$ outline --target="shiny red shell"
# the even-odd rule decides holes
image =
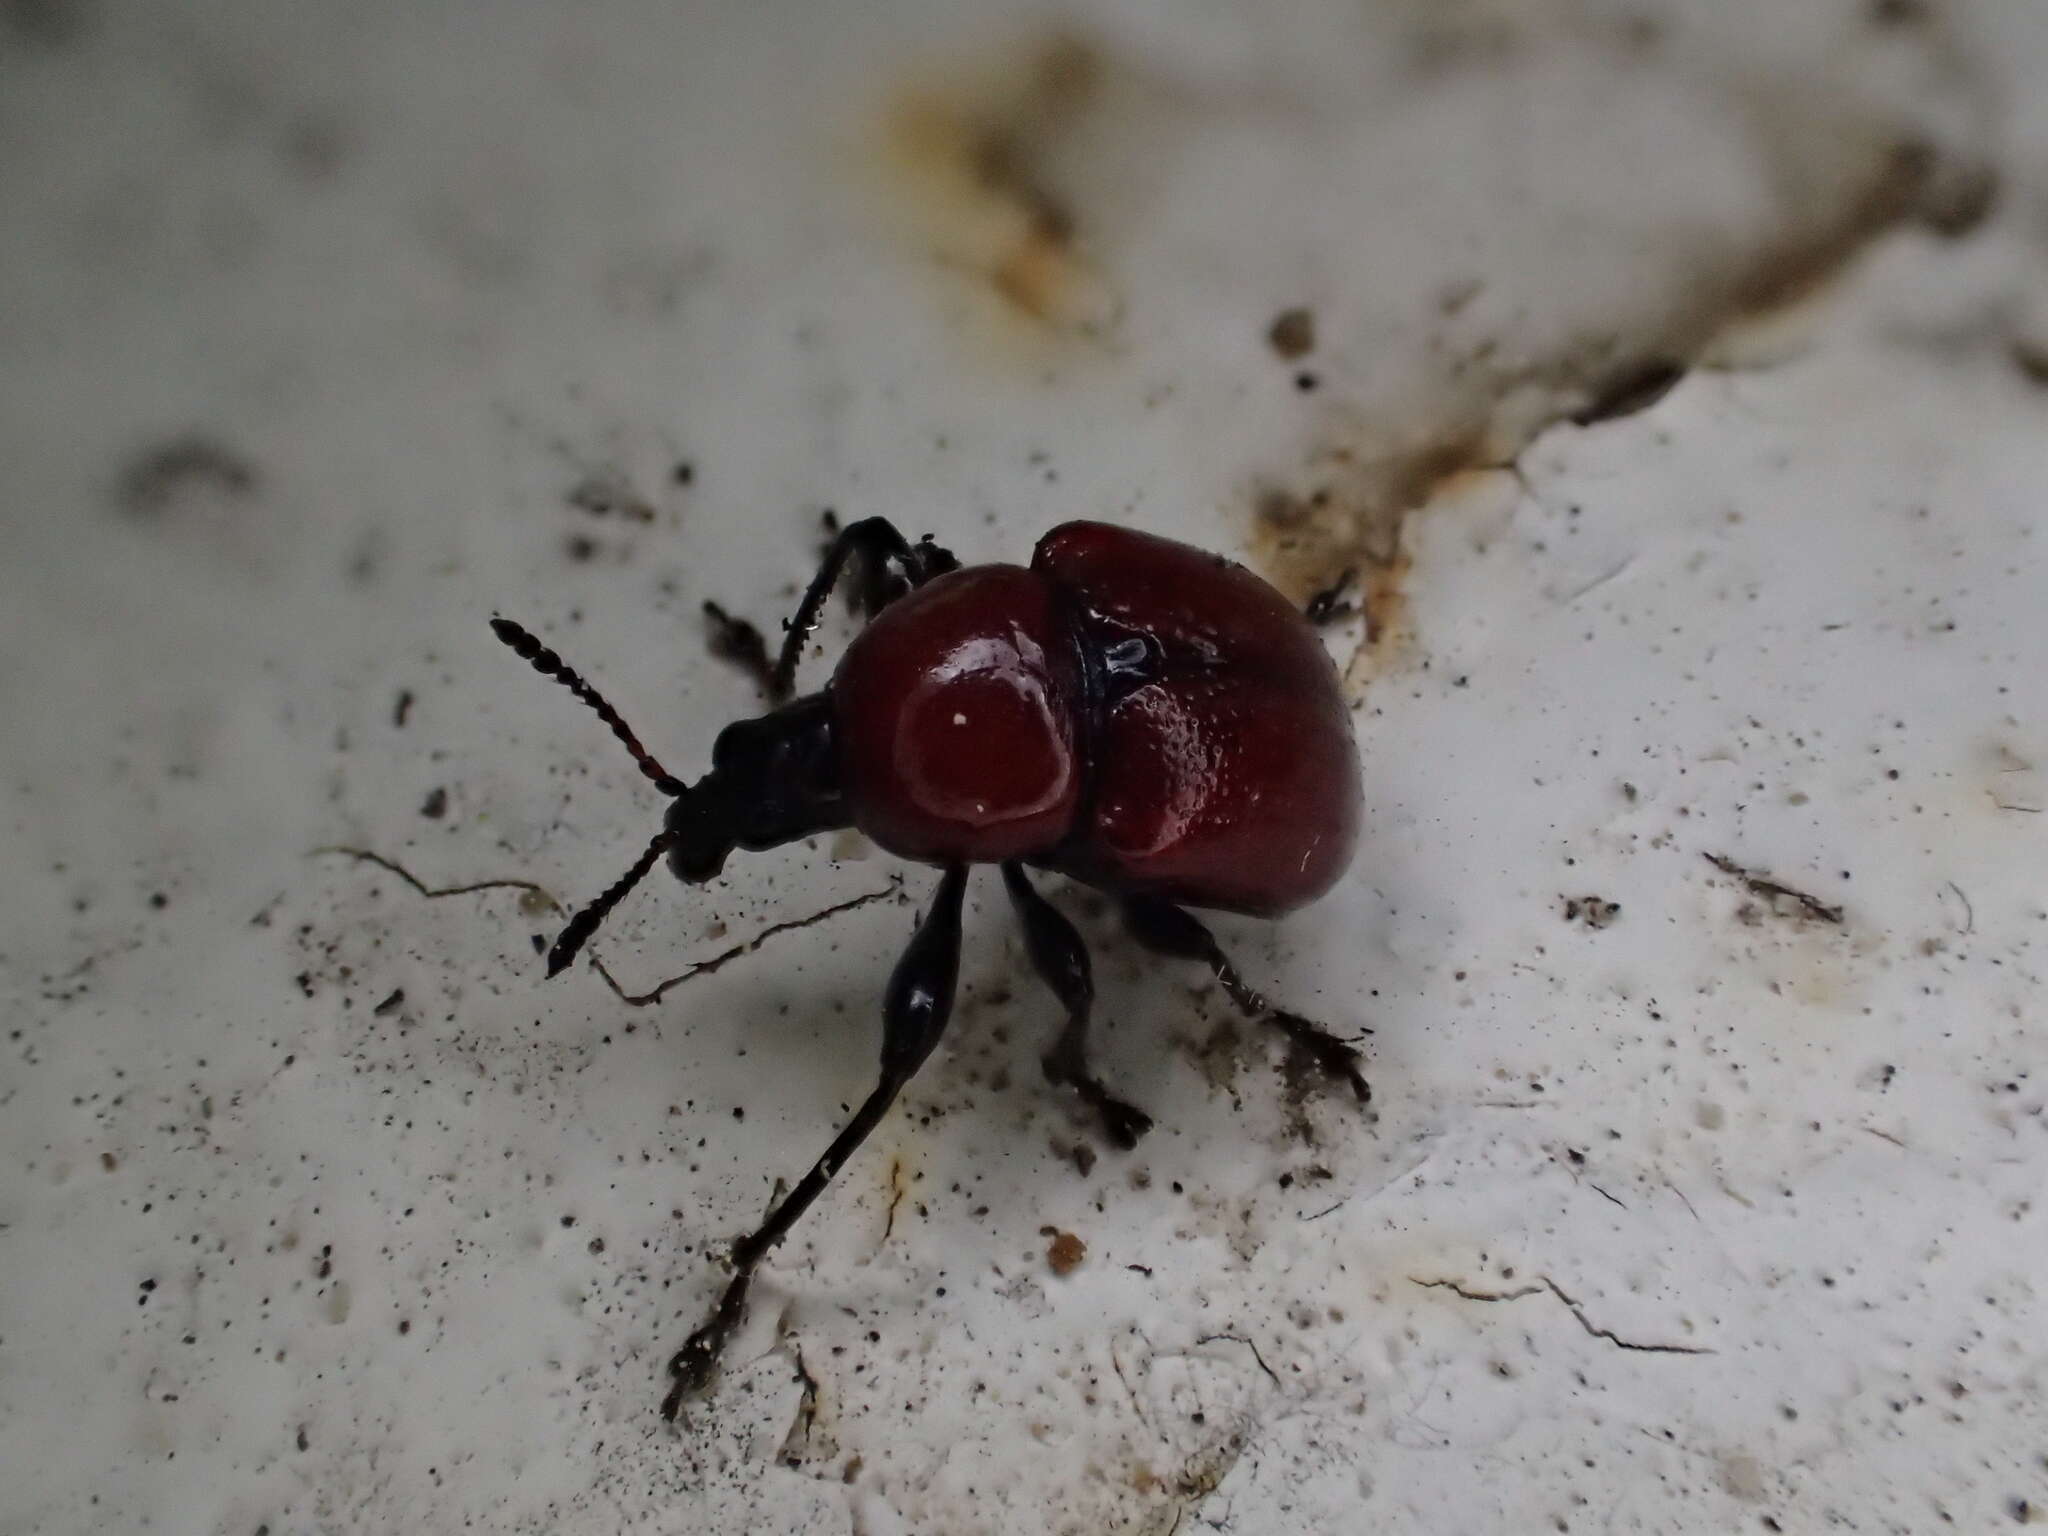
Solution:
[[[1100,523],[1062,524],[1039,541],[1030,568],[986,564],[943,575],[893,604],[849,645],[830,686],[844,784],[855,824],[887,850],[925,861],[1027,859],[1108,889],[1263,916],[1278,915],[1322,895],[1350,863],[1361,814],[1360,774],[1351,724],[1331,662],[1308,621],[1263,580],[1221,557],[1168,540]]]
[[[883,847],[902,856],[928,861],[993,861],[1038,855],[1059,844],[1072,828],[1083,795],[1080,660],[1052,586],[1036,573],[1014,565],[973,566],[939,577],[895,602],[850,643],[830,688],[843,785],[857,825]]]

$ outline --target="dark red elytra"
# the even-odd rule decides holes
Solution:
[[[1207,965],[1237,1008],[1280,1029],[1311,1062],[1369,1098],[1356,1050],[1301,1016],[1272,1007],[1231,965],[1187,905],[1274,917],[1321,896],[1348,867],[1362,815],[1358,756],[1334,668],[1308,620],[1260,578],[1221,557],[1151,535],[1088,521],[1063,524],[1039,540],[1030,564],[964,567],[928,538],[913,544],[879,517],[840,529],[790,623],[768,685],[780,708],[727,726],[713,745],[711,771],[687,787],[659,764],[597,691],[518,624],[494,618],[498,637],[597,711],[651,782],[673,798],[661,830],[623,877],[573,917],[548,954],[550,975],[565,969],[606,916],[662,856],[685,882],[714,878],[733,849],[764,849],[851,825],[891,852],[943,868],[939,890],[885,989],[881,1081],[815,1165],[733,1251],[734,1276],[710,1318],[671,1361],[665,1416],[711,1380],[724,1343],[743,1313],[751,1274],[857,1148],[936,1044],[952,1010],[967,867],[996,862],[1022,922],[1033,965],[1066,1009],[1066,1024],[1043,1059],[1047,1078],[1074,1091],[1115,1143],[1129,1148],[1152,1122],[1095,1078],[1085,1052],[1094,995],[1088,955],[1077,930],[1030,884],[1027,865],[1059,872],[1113,895],[1140,945]],[[852,641],[824,691],[792,700],[794,672],[820,608],[850,563],[870,624]]]

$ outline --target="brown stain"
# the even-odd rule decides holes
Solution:
[[[1298,361],[1314,350],[1316,343],[1316,331],[1314,313],[1306,307],[1297,306],[1281,311],[1268,326],[1267,342],[1277,357],[1284,361]]]
[[[1406,585],[1412,562],[1401,535],[1407,515],[1439,496],[1456,493],[1480,474],[1502,465],[1482,432],[1461,431],[1377,456],[1337,447],[1318,456],[1310,489],[1302,493],[1268,485],[1256,497],[1251,557],[1264,575],[1295,602],[1304,604],[1348,572],[1355,572],[1366,629],[1352,670],[1381,671],[1398,657],[1413,637],[1413,616]]]
[[[2009,346],[2009,356],[2013,366],[2026,382],[2038,388],[2048,388],[2048,340],[2031,336],[2014,337]]]
[[[910,217],[915,237],[943,268],[970,276],[1012,317],[1043,331],[1092,334],[1106,324],[1107,288],[1079,250],[1075,214],[1049,183],[1044,166],[1049,146],[1072,127],[1094,98],[1101,64],[1097,54],[1077,37],[1057,35],[1021,49],[1012,49],[897,92],[882,110],[882,162]]]
[[[1905,138],[1878,155],[1867,182],[1836,219],[1764,252],[1757,260],[1736,273],[1721,304],[1702,304],[1687,329],[1698,332],[1682,355],[1694,355],[1724,326],[1810,301],[1842,275],[1855,257],[1880,235],[1913,216],[1923,216],[1939,228],[1950,220],[1943,207],[1943,193],[1953,183],[1936,173],[1942,168],[1936,151],[1923,141]]]
[[[1690,296],[1660,325],[1646,326],[1620,357],[1610,342],[1573,349],[1490,381],[1484,395],[1455,398],[1435,423],[1404,430],[1363,418],[1355,406],[1328,401],[1320,437],[1287,483],[1271,477],[1252,490],[1251,560],[1290,599],[1304,603],[1354,570],[1358,575],[1367,630],[1345,674],[1354,687],[1397,663],[1415,635],[1403,533],[1408,514],[1460,494],[1486,473],[1510,470],[1531,440],[1561,422],[1596,423],[1649,408],[1728,336],[1808,306],[1837,281],[1872,242],[1910,220],[1952,235],[1983,216],[1994,193],[1980,168],[1946,160],[1924,141],[1903,137],[1874,152],[1864,182],[1836,217],[1788,235],[1726,271],[1700,274]],[[1507,422],[1498,404],[1535,391],[1548,398],[1544,411]]]

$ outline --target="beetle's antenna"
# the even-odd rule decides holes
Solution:
[[[563,662],[559,655],[515,622],[494,615],[490,622],[494,634],[537,670],[559,682],[593,710],[625,746],[644,775],[666,795],[681,796],[686,786],[672,775],[648,752],[617,712],[587,681]]]
[[[625,874],[595,900],[577,912],[563,930],[549,951],[547,967],[549,978],[554,977],[569,966],[587,941],[613,909],[648,873],[673,840],[672,834],[665,830],[653,838],[647,847]]]

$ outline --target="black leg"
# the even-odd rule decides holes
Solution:
[[[1123,908],[1128,929],[1142,946],[1159,953],[1206,963],[1229,997],[1246,1016],[1280,1028],[1327,1076],[1347,1080],[1361,1103],[1370,1102],[1370,1089],[1360,1069],[1360,1053],[1308,1019],[1286,1010],[1272,1008],[1263,995],[1249,985],[1228,961],[1208,929],[1188,912],[1172,903],[1149,897],[1128,897]]]
[[[897,1094],[929,1056],[951,1014],[958,969],[961,913],[967,873],[964,864],[947,867],[932,905],[894,971],[885,994],[881,1080],[817,1163],[773,1209],[759,1228],[735,1244],[731,1257],[735,1273],[709,1320],[690,1337],[668,1365],[674,1381],[661,1406],[664,1417],[673,1420],[685,1396],[702,1391],[711,1381],[726,1340],[743,1315],[752,1275],[764,1256],[781,1240],[885,1115]]]
[[[857,560],[860,574],[861,605],[870,618],[901,592],[958,567],[958,559],[926,537],[913,546],[886,518],[874,517],[854,522],[839,530],[789,624],[770,681],[770,700],[777,703],[792,696],[796,671],[804,646],[819,617],[819,612],[851,557]],[[901,574],[890,573],[892,563]]]
[[[1069,921],[1031,886],[1020,864],[1012,860],[1001,865],[1006,887],[1022,921],[1032,964],[1067,1011],[1067,1020],[1051,1051],[1041,1061],[1050,1082],[1071,1087],[1097,1113],[1108,1137],[1121,1148],[1130,1149],[1154,1123],[1146,1113],[1113,1096],[1093,1074],[1086,1061],[1086,1045],[1094,998],[1091,969],[1085,943]]]

